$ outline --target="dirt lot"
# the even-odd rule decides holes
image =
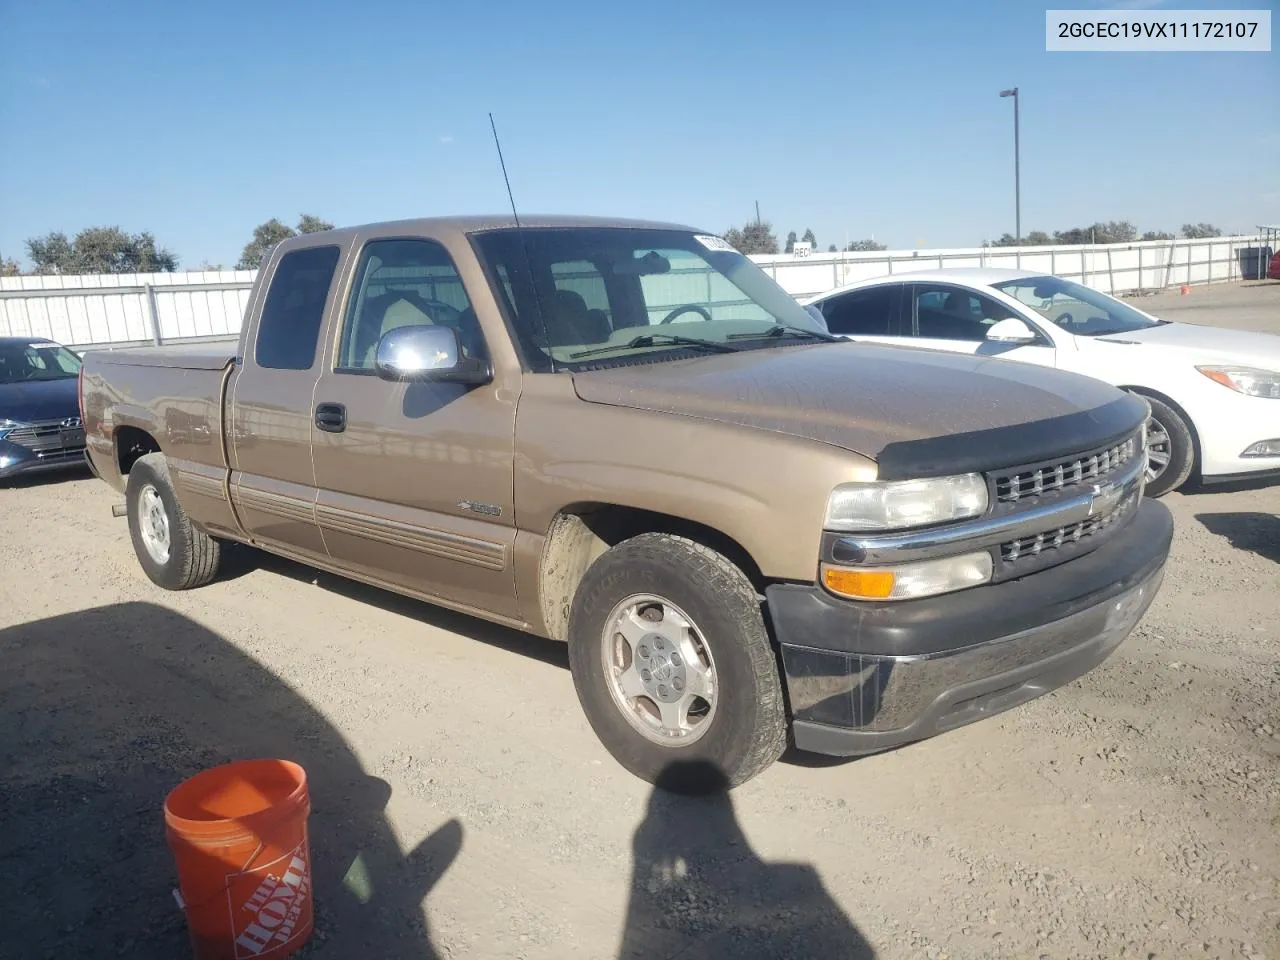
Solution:
[[[185,595],[164,594],[143,578],[105,484],[80,478],[0,489],[0,958],[183,957],[186,949],[160,813],[165,790],[200,767],[246,754],[294,757],[310,772],[319,920],[307,957],[398,957],[835,956],[895,958],[1280,957],[1280,486],[1169,496],[1177,521],[1175,552],[1162,592],[1141,627],[1110,660],[1077,683],[1000,717],[896,752],[851,763],[781,762],[724,801],[674,800],[625,775],[597,743],[578,709],[562,648],[247,552],[224,581]],[[1280,331],[1280,285],[1147,299],[1142,306],[1181,319]]]

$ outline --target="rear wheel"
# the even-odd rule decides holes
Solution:
[[[153,453],[139,458],[130,469],[126,490],[127,517],[134,549],[143,570],[155,584],[169,590],[184,590],[205,585],[216,577],[221,557],[221,543],[197,529],[190,523],[175,494],[164,455]]]
[[[687,539],[663,534],[643,534],[617,545],[598,558],[587,571],[574,598],[569,625],[570,665],[579,700],[597,736],[620,764],[639,777],[672,790],[696,793],[742,784],[775,761],[785,747],[785,713],[776,664],[755,590],[743,572],[719,553]]]
[[[1189,427],[1180,414],[1159,399],[1144,397],[1151,406],[1151,416],[1148,422],[1148,458],[1146,482],[1146,496],[1157,498],[1182,486],[1192,474],[1195,460],[1195,445]]]

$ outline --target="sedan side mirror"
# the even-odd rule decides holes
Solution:
[[[428,381],[479,384],[489,382],[493,376],[487,363],[463,356],[456,333],[451,327],[435,325],[404,326],[390,331],[380,338],[375,353],[375,369],[381,379],[393,381]]]
[[[1024,321],[1015,317],[1009,317],[998,321],[988,328],[984,339],[991,341],[1011,343],[1030,343],[1036,339],[1036,335]]]

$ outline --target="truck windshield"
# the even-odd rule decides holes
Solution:
[[[9,342],[0,344],[0,383],[8,383],[70,379],[78,376],[81,364],[80,358],[70,350],[58,344]]]
[[[1114,298],[1081,284],[1055,276],[1050,275],[1023,278],[992,284],[995,288],[1019,300],[1053,323],[1070,333],[1086,336],[1101,336],[1147,329],[1167,323],[1150,317]]]
[[[601,228],[507,228],[475,234],[473,239],[513,325],[524,354],[534,369],[547,370],[553,357],[557,367],[659,359],[655,354],[675,357],[694,352],[729,352],[752,347],[832,339],[823,325],[752,262],[719,237],[674,230],[605,227]]]

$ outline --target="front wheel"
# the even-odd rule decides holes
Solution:
[[[1182,486],[1192,473],[1195,461],[1195,448],[1190,429],[1182,416],[1166,404],[1152,397],[1144,396],[1151,408],[1151,415],[1147,426],[1148,460],[1146,476],[1146,497],[1158,498]]]
[[[206,585],[217,576],[221,555],[220,542],[194,527],[178,501],[163,453],[152,453],[139,458],[130,469],[126,489],[126,506],[131,539],[140,564],[152,583],[169,590],[183,590]]]
[[[579,700],[596,735],[619,763],[640,778],[678,792],[701,793],[746,782],[778,758],[785,745],[785,712],[777,667],[755,589],[741,570],[719,553],[687,539],[663,534],[644,534],[620,543],[598,558],[587,571],[573,601],[569,626],[570,666]]]

